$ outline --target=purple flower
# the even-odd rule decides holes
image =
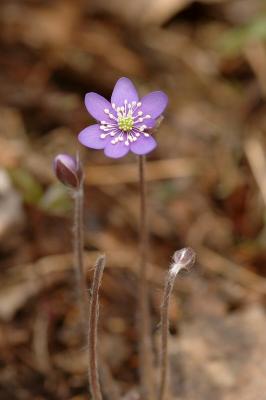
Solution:
[[[53,163],[54,169],[55,174],[59,181],[65,185],[74,189],[78,189],[82,181],[82,170],[80,164],[78,160],[66,154],[58,154],[55,158]]]
[[[156,147],[157,143],[151,134],[151,130],[155,125],[157,119],[163,114],[168,102],[168,98],[164,92],[160,91],[152,92],[146,95],[140,100],[136,89],[132,82],[127,78],[123,77],[118,80],[113,90],[110,102],[98,94],[91,92],[86,94],[85,99],[85,104],[88,111],[97,121],[97,124],[88,127],[81,131],[78,137],[80,143],[87,147],[95,149],[103,149],[106,156],[113,158],[119,158],[124,156],[130,151],[138,155],[144,155],[150,152]]]

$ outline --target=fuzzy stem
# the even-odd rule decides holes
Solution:
[[[91,297],[89,315],[88,345],[89,353],[89,365],[88,372],[91,394],[93,400],[102,400],[102,396],[100,387],[98,369],[97,346],[97,330],[98,326],[99,306],[99,295],[98,295],[106,260],[103,255],[97,259],[95,267],[91,292]]]
[[[175,280],[175,276],[169,272],[166,282],[164,290],[163,301],[161,311],[161,361],[160,380],[159,393],[158,400],[164,400],[167,393],[168,364],[168,343],[169,321],[169,304],[171,293],[173,289]]]
[[[195,262],[195,252],[190,248],[185,248],[176,252],[173,257],[174,262],[170,266],[169,272],[168,272],[164,289],[163,299],[161,309],[161,343],[160,366],[160,378],[158,400],[165,400],[168,393],[167,384],[168,386],[168,371],[169,367],[168,358],[168,346],[169,324],[169,304],[172,291],[173,291],[175,280],[180,271],[180,270],[184,269],[188,270]]]
[[[140,365],[141,393],[143,400],[153,400],[154,398],[153,388],[154,388],[152,343],[151,334],[151,319],[149,305],[147,274],[148,233],[146,196],[145,167],[145,156],[139,156],[139,173],[140,195],[140,265],[139,298],[139,324],[140,346]]]
[[[82,314],[82,322],[83,326],[84,338],[85,339],[87,335],[88,306],[87,292],[87,288],[85,276],[84,271],[84,266],[83,251],[84,245],[83,222],[83,207],[84,195],[83,184],[81,183],[79,188],[74,192],[74,260],[78,291],[79,293],[79,298]]]

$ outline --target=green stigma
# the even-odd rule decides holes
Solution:
[[[119,129],[120,129],[125,132],[131,131],[134,125],[134,121],[132,117],[130,116],[123,117],[125,116],[121,117],[119,117],[118,122]]]

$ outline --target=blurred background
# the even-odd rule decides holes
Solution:
[[[170,347],[172,371],[171,384],[175,399],[204,400],[265,400],[266,340],[266,225],[266,155],[265,148],[266,114],[266,5],[264,0],[111,0],[0,0],[0,369],[0,400],[27,399],[82,400],[87,398],[86,353],[82,347],[72,265],[72,201],[66,189],[56,181],[51,168],[52,159],[59,152],[75,153],[78,147],[77,133],[92,122],[83,104],[84,93],[95,91],[109,98],[114,84],[119,77],[126,76],[133,80],[142,94],[154,90],[165,90],[170,100],[164,121],[156,135],[160,146],[148,157],[147,172],[151,237],[151,264],[150,285],[155,347],[158,340],[160,305],[165,274],[174,251],[185,246],[192,246],[197,252],[197,264],[192,272],[177,281],[170,311]],[[85,239],[89,281],[94,262],[100,251],[106,251],[108,262],[101,291],[100,349],[109,366],[117,388],[123,395],[138,387],[136,316],[137,240],[138,236],[138,177],[135,156],[130,155],[121,160],[106,159],[102,152],[82,148],[81,152],[86,172]]]

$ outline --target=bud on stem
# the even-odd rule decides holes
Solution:
[[[58,154],[54,160],[54,168],[55,174],[59,181],[65,185],[75,190],[79,188],[82,182],[83,174],[81,166],[79,160],[70,156],[66,154]]]

